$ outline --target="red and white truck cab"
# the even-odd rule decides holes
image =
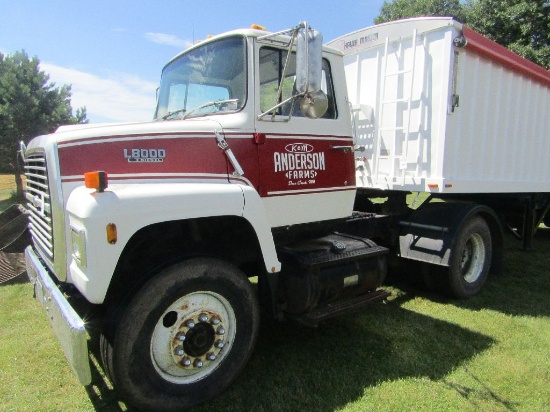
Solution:
[[[222,34],[196,44],[172,59],[163,70],[154,120],[147,123],[60,127],[56,133],[35,138],[22,150],[27,170],[27,196],[33,245],[26,249],[27,270],[38,298],[44,305],[67,357],[82,385],[92,382],[87,343],[91,330],[97,331],[103,367],[123,400],[145,410],[177,410],[203,402],[222,392],[237,377],[252,352],[258,331],[260,303],[268,307],[275,317],[315,325],[329,317],[385,299],[389,294],[378,289],[386,274],[386,258],[390,256],[420,262],[426,269],[428,284],[460,298],[478,294],[489,272],[501,269],[503,217],[524,213],[523,234],[529,238],[550,207],[548,180],[527,170],[530,162],[525,160],[524,184],[513,181],[518,173],[474,176],[487,157],[472,155],[467,171],[457,162],[473,149],[459,142],[476,131],[464,126],[468,102],[476,102],[478,89],[460,78],[463,63],[480,52],[467,47],[468,38],[477,42],[478,36],[451,19],[410,19],[352,33],[323,47],[321,35],[304,23],[278,34],[250,28]],[[517,83],[548,103],[550,74],[536,67],[534,79]],[[534,141],[544,141],[546,117],[519,117],[513,130],[521,130],[521,122],[527,121]],[[428,191],[433,198],[446,199],[411,210],[404,201],[407,192]],[[504,76],[524,76],[530,66],[522,60],[513,67],[504,66]],[[476,64],[488,73],[497,66],[486,54]],[[513,108],[499,106],[499,116],[506,116]],[[489,115],[475,112],[476,122]],[[380,197],[388,198],[383,204],[371,200]],[[89,316],[83,321],[82,301]],[[532,156],[541,156],[534,143]]]

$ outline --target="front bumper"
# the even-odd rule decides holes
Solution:
[[[46,312],[65,355],[71,367],[82,385],[89,385],[91,381],[91,373],[87,342],[87,334],[84,322],[76,312],[51,278],[31,246],[28,246],[25,251],[26,268],[29,279],[34,286],[35,297],[42,305]]]

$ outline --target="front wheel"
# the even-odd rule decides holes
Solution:
[[[112,348],[108,354],[112,377],[116,388],[126,402],[144,410],[167,411],[181,410],[208,400],[225,390],[239,374],[250,356],[256,340],[259,324],[259,312],[257,298],[252,287],[243,273],[233,266],[219,260],[199,258],[177,264],[163,271],[148,282],[131,301],[118,326]]]
[[[440,267],[430,266],[424,273],[426,282],[429,288],[437,290],[456,298],[466,298],[476,295],[482,288],[489,274],[492,252],[492,243],[490,230],[483,218],[477,216],[472,218],[462,226],[456,238],[452,248],[448,267]]]

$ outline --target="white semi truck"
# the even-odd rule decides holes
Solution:
[[[321,35],[304,23],[284,32],[270,33],[257,28],[224,33],[190,47],[170,61],[163,70],[153,122],[62,127],[54,134],[37,137],[22,149],[26,169],[26,194],[33,244],[26,249],[27,270],[39,301],[43,304],[69,362],[82,384],[91,384],[88,344],[90,321],[77,309],[84,303],[98,330],[103,367],[123,400],[143,410],[179,410],[210,399],[228,387],[248,361],[258,333],[260,303],[275,317],[315,325],[327,318],[385,299],[389,295],[381,289],[389,258],[419,261],[429,286],[461,299],[479,293],[489,273],[503,270],[503,230],[514,227],[528,249],[535,229],[546,217],[550,204],[550,115],[550,73],[499,46],[449,18],[416,18],[370,27],[322,45]],[[413,210],[405,199],[410,192],[429,193],[429,199]]]

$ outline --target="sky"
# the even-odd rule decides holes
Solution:
[[[90,123],[150,121],[153,117],[156,91],[163,66],[173,57],[193,43],[210,35],[259,24],[274,32],[293,27],[301,21],[306,21],[314,28],[322,32],[325,43],[345,34],[372,25],[385,0],[345,0],[335,1],[287,0],[271,1],[159,0],[153,1],[131,0],[47,0],[0,0],[0,52],[8,55],[23,49],[30,57],[39,57],[41,70],[48,74],[57,87],[65,84],[73,86],[71,104],[74,110],[85,105]]]

